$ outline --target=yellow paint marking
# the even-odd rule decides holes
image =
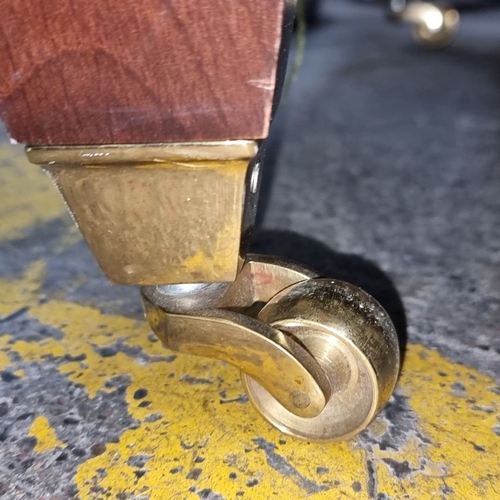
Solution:
[[[415,465],[425,459],[422,470],[403,480],[397,480],[392,476],[384,476],[383,491],[392,496],[401,495],[404,491],[413,492],[424,491],[430,495],[439,495],[443,484],[455,492],[455,498],[500,498],[500,437],[493,432],[493,427],[499,423],[500,409],[500,396],[489,390],[496,386],[494,381],[471,368],[449,362],[437,352],[420,346],[411,346],[401,382],[402,390],[409,398],[410,405],[420,419],[420,430],[433,444],[411,444],[398,457]],[[463,393],[455,394],[452,387],[455,382],[465,386]]]
[[[200,269],[204,269],[207,265],[207,257],[203,251],[201,249],[188,258],[183,261],[183,267],[188,270],[194,273]]]
[[[21,148],[8,145],[0,145],[0,162],[2,170],[2,175],[0,179],[0,221],[0,240],[10,239],[18,237],[27,229],[37,224],[45,223],[66,214],[66,210],[62,201],[56,194],[51,181],[43,172],[40,167],[29,164]]]
[[[6,352],[0,350],[0,369],[6,368],[9,364],[10,366],[10,359]]]
[[[233,245],[229,245],[234,238],[234,227],[226,226],[220,229],[214,247],[210,249],[212,253],[208,254],[202,249],[198,251],[191,256],[185,259],[182,263],[182,267],[189,273],[194,276],[199,275],[206,275],[207,271],[210,275],[226,277],[228,270],[236,267],[234,262],[235,256]]]
[[[13,371],[13,375],[19,379],[23,379],[27,378],[27,376],[24,370],[20,369]]]
[[[365,452],[357,449],[357,442],[327,445],[305,444],[288,438],[286,446],[279,443],[280,434],[262,421],[246,405],[221,406],[218,402],[217,390],[208,386],[202,390],[183,385],[181,392],[175,387],[166,392],[152,372],[149,379],[145,372],[138,386],[147,387],[157,410],[166,413],[169,423],[144,424],[141,428],[125,432],[119,443],[109,445],[106,453],[80,466],[77,478],[83,498],[93,498],[90,489],[98,468],[107,468],[108,476],[98,484],[114,493],[137,491],[147,484],[151,500],[166,498],[167,493],[179,492],[179,498],[190,498],[188,490],[194,483],[198,489],[210,488],[226,498],[233,498],[237,491],[248,491],[246,484],[250,477],[259,479],[258,497],[271,498],[275,492],[286,491],[286,498],[305,498],[304,484],[293,474],[280,474],[267,465],[264,453],[245,453],[257,448],[251,437],[259,436],[278,447],[276,451],[304,477],[315,481],[319,485],[334,489],[336,495],[353,498],[352,484],[358,480],[363,488],[355,498],[368,498]],[[424,442],[415,435],[399,451],[374,450],[372,458],[376,467],[377,490],[395,498],[422,498],[441,497],[443,485],[454,491],[448,498],[494,498],[500,490],[500,440],[491,429],[497,421],[500,397],[487,389],[495,385],[492,380],[469,368],[451,363],[436,352],[417,346],[410,346],[400,384],[419,420],[418,430],[429,442]],[[218,365],[184,358],[184,367],[197,376],[225,377],[224,385],[234,396],[238,391],[238,376],[231,367],[221,371]],[[148,473],[140,482],[136,481],[133,468],[126,464],[129,457],[138,454],[153,455],[147,465]],[[196,465],[193,461],[199,452],[204,456],[203,473],[196,483],[187,479],[186,475]],[[406,476],[395,477],[384,458],[407,464],[410,473]],[[453,396],[451,384],[458,379],[464,381],[467,397]],[[475,400],[474,405],[494,409],[493,413],[483,413],[473,409],[466,399]],[[315,498],[333,498],[330,490],[316,492]],[[129,398],[131,415],[140,416],[134,401]],[[316,468],[325,466],[330,470],[319,477]],[[181,447],[181,440],[195,446],[187,451]],[[448,383],[443,383],[439,372],[448,372]],[[238,480],[228,479],[229,472],[237,472]],[[183,472],[170,472],[181,467]],[[384,427],[379,421],[375,427]]]
[[[60,447],[65,447],[65,443],[61,442],[58,438],[54,430],[45,416],[39,416],[34,421],[31,427],[28,435],[36,437],[37,443],[34,449],[37,453],[42,453]]]
[[[247,498],[302,498],[312,495],[317,499],[346,498],[368,499],[367,459],[373,464],[376,492],[395,498],[441,498],[444,487],[451,499],[496,498],[500,489],[500,437],[492,430],[499,425],[500,396],[492,390],[496,382],[473,369],[452,363],[437,352],[417,345],[409,345],[399,385],[399,394],[407,397],[410,410],[404,415],[417,421],[397,449],[362,449],[362,441],[327,445],[309,444],[287,438],[263,421],[247,403],[221,404],[221,400],[235,400],[242,393],[237,370],[214,361],[180,355],[171,362],[145,362],[133,352],[139,348],[147,356],[170,356],[171,352],[148,340],[149,329],[144,323],[120,316],[106,315],[92,308],[54,300],[40,305],[34,300],[28,313],[40,322],[63,332],[62,340],[47,339],[39,343],[18,341],[8,345],[9,335],[0,336],[0,349],[7,347],[19,354],[24,362],[44,362],[47,355],[59,357],[85,355],[83,361],[63,362],[58,369],[70,379],[84,385],[91,399],[100,391],[110,391],[105,382],[116,375],[129,376],[130,384],[125,394],[129,413],[140,425],[123,433],[118,443],[108,443],[105,452],[80,465],[75,479],[82,500],[102,499],[95,489],[96,484],[114,498],[121,493],[145,495],[151,500],[199,498],[195,492],[208,488],[228,499],[243,490]],[[30,300],[34,293],[37,273],[32,270],[18,283],[12,282],[9,286]],[[371,435],[380,437],[401,423],[378,419],[371,427]],[[149,457],[140,477],[129,459],[137,454]],[[118,346],[117,353],[109,357],[102,357],[97,351],[106,346]],[[394,472],[394,464],[404,471],[397,476]],[[105,468],[106,478],[96,472]]]
[[[24,278],[20,280],[0,279],[0,318],[5,317],[35,302],[39,299],[39,287],[45,273],[45,265],[43,261],[35,261],[30,263],[24,274]]]

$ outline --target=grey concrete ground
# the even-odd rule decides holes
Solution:
[[[265,234],[257,247],[292,256],[320,268],[323,272],[359,284],[373,293],[392,313],[403,336],[406,323],[408,340],[436,347],[454,359],[476,367],[499,379],[500,373],[500,12],[467,13],[457,41],[445,51],[429,52],[421,49],[411,40],[409,26],[386,24],[378,8],[349,3],[324,1],[321,24],[309,34],[306,54],[299,78],[286,97],[277,118],[270,150],[272,185],[264,191],[265,214],[261,214],[264,228],[288,234]]]

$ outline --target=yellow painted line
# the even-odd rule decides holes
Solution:
[[[51,426],[46,416],[38,416],[33,423],[28,434],[29,436],[33,436],[37,439],[37,443],[34,449],[37,453],[41,453],[52,450],[59,447],[61,448],[65,447],[65,443],[59,441],[53,428]]]
[[[7,353],[0,350],[0,367],[6,367],[10,365],[10,359]]]
[[[29,264],[22,280],[12,280],[0,278],[0,317],[6,317],[18,310],[37,301],[39,294],[40,283],[45,273],[45,263],[42,261],[34,261]]]
[[[0,240],[19,237],[26,230],[37,224],[44,223],[62,216],[66,216],[66,210],[62,201],[55,192],[51,180],[45,175],[40,167],[30,164],[26,158],[21,147],[2,144],[0,148],[0,167],[1,171],[0,182]]]
[[[129,377],[130,383],[124,395],[128,414],[138,422],[137,428],[125,430],[117,442],[107,443],[104,452],[80,464],[75,477],[79,499],[88,500],[107,498],[146,498],[150,500],[197,499],[210,490],[226,499],[238,498],[238,492],[244,492],[243,498],[269,498],[368,499],[373,489],[394,499],[425,499],[445,497],[451,499],[500,499],[500,394],[494,380],[471,368],[454,363],[437,352],[419,345],[409,345],[396,396],[406,401],[407,409],[394,412],[394,420],[379,418],[372,424],[367,435],[347,443],[323,445],[305,443],[286,438],[260,418],[248,403],[239,402],[242,391],[237,370],[216,361],[173,354],[148,339],[149,329],[144,323],[120,316],[103,314],[98,310],[62,300],[39,303],[40,287],[45,274],[44,261],[29,263],[22,278],[0,278],[0,317],[5,317],[27,306],[29,315],[41,323],[62,332],[61,339],[46,338],[38,342],[16,341],[8,331],[0,337],[0,368],[30,376],[29,363],[44,364],[52,357],[63,360],[57,367],[63,376],[82,385],[90,401],[102,391],[109,392],[106,381],[118,375]],[[37,168],[15,159],[21,166],[3,169],[0,185],[0,239],[18,236],[38,222],[47,222],[61,215],[64,209],[50,183]],[[41,453],[63,446],[47,416],[39,412],[27,434],[37,437],[36,451]],[[395,428],[403,429],[400,419],[410,419],[396,449],[376,445]],[[101,356],[98,350],[121,342],[123,349],[110,357]],[[150,362],[131,354],[135,348],[150,358],[172,356],[166,361]],[[61,245],[75,241],[72,232]],[[0,151],[0,160],[6,155],[4,146]],[[221,400],[236,402],[221,405]]]
[[[288,439],[284,445],[280,444],[281,434],[266,424],[246,405],[220,405],[216,388],[195,388],[183,385],[165,386],[161,368],[157,366],[140,370],[132,376],[132,389],[128,393],[129,413],[144,422],[144,412],[130,396],[137,387],[146,387],[154,410],[166,416],[155,424],[144,423],[139,429],[126,431],[118,443],[109,445],[105,454],[87,462],[78,469],[77,482],[84,498],[93,498],[89,488],[98,468],[105,468],[109,475],[98,484],[114,494],[122,492],[138,492],[142,486],[147,486],[151,500],[177,497],[184,498],[193,482],[187,479],[189,472],[197,468],[196,457],[204,457],[202,472],[196,483],[198,490],[209,488],[227,498],[233,498],[237,491],[248,491],[247,484],[253,479],[259,479],[259,498],[269,498],[286,491],[284,498],[301,498],[305,495],[304,478],[333,489],[337,495],[353,496],[353,484],[358,482],[363,486],[358,498],[368,498],[368,479],[366,471],[366,452],[357,448],[356,442],[326,445],[308,444]],[[495,383],[474,370],[451,363],[435,352],[419,346],[410,346],[400,385],[418,419],[418,429],[430,442],[413,439],[397,452],[374,451],[378,490],[396,498],[422,498],[439,497],[444,482],[455,492],[455,498],[494,498],[500,490],[500,439],[492,432],[500,406],[500,396],[487,390]],[[224,387],[232,397],[239,393],[238,374],[231,368],[186,358],[180,360],[187,372],[196,377],[225,378]],[[298,473],[286,476],[270,467],[263,451],[248,458],[248,450],[256,449],[255,435],[274,445],[277,451]],[[465,398],[453,396],[449,384],[440,385],[442,371],[448,371],[450,379],[463,381],[467,388],[467,398],[475,401],[474,406],[494,409],[493,414],[474,410]],[[147,464],[148,473],[138,481],[127,461],[136,454],[152,455]],[[394,477],[383,457],[403,463],[407,461],[417,471],[403,479]],[[316,493],[315,498],[333,498],[330,490]],[[318,476],[317,468],[326,465],[329,471]],[[188,443],[192,448],[185,450],[180,442]],[[173,474],[170,470],[182,468],[182,473]],[[228,479],[232,471],[238,476],[233,480]]]
[[[105,382],[116,375],[129,375],[131,382],[125,394],[129,414],[141,423],[138,429],[125,430],[118,443],[108,443],[104,453],[80,465],[75,479],[82,499],[98,499],[93,489],[96,484],[114,497],[125,492],[138,495],[144,490],[151,500],[170,498],[198,498],[196,491],[211,489],[226,498],[233,498],[238,491],[249,491],[254,481],[260,498],[272,498],[286,491],[286,498],[301,498],[306,494],[315,493],[315,498],[332,498],[332,491],[340,497],[368,498],[369,478],[366,465],[368,458],[372,461],[378,484],[376,489],[394,498],[431,498],[440,494],[445,483],[454,493],[450,498],[495,498],[500,490],[500,438],[492,430],[499,423],[500,395],[494,392],[495,382],[473,369],[450,362],[437,352],[418,345],[409,346],[399,385],[399,393],[406,396],[417,426],[402,449],[382,450],[376,447],[370,452],[361,449],[358,442],[323,445],[305,443],[286,438],[262,420],[248,404],[220,404],[220,391],[225,390],[227,399],[236,399],[241,393],[238,371],[229,366],[200,358],[181,356],[170,362],[142,363],[122,351],[111,357],[103,357],[96,352],[96,347],[106,347],[120,339],[126,347],[139,347],[148,356],[163,356],[173,354],[147,339],[148,327],[126,317],[106,315],[94,309],[70,303],[53,301],[45,304],[31,304],[30,315],[45,324],[63,331],[62,340],[48,339],[36,344],[19,341],[8,345],[10,350],[21,355],[24,362],[43,363],[47,353],[57,356],[86,354],[85,363],[69,362],[61,365],[60,371],[72,380],[84,385],[90,399],[100,391],[108,391]],[[379,418],[373,425],[371,433],[383,435],[392,423]],[[130,460],[137,455],[148,457],[140,478]],[[391,468],[391,461],[406,465],[409,473],[397,478]],[[273,468],[272,458],[288,463],[289,473]],[[15,286],[33,288],[33,282],[29,274]],[[194,380],[209,380],[213,383],[185,383],[182,378],[186,373]],[[0,340],[0,348],[5,348],[10,337],[5,334]],[[458,382],[465,389],[458,394],[454,388]],[[100,469],[106,469],[106,478],[99,474]],[[137,399],[142,390],[148,393]]]

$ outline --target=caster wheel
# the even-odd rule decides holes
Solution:
[[[358,288],[343,282],[327,279],[311,279],[291,286],[274,296],[260,311],[258,318],[299,342],[316,360],[329,381],[332,394],[324,409],[318,416],[310,418],[300,417],[290,412],[279,403],[261,386],[250,377],[242,372],[242,381],[246,392],[254,407],[273,425],[288,435],[310,441],[335,441],[347,439],[362,431],[370,423],[392,394],[399,370],[399,349],[396,331],[387,313],[373,298]]]

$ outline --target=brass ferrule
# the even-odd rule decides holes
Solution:
[[[241,254],[242,234],[248,224],[258,184],[258,164],[255,160],[259,149],[256,141],[227,141],[221,142],[136,145],[58,146],[42,147],[29,145],[26,149],[28,159],[33,163],[41,165],[54,181],[104,273],[112,282],[122,284],[145,285],[234,281],[242,263]]]

